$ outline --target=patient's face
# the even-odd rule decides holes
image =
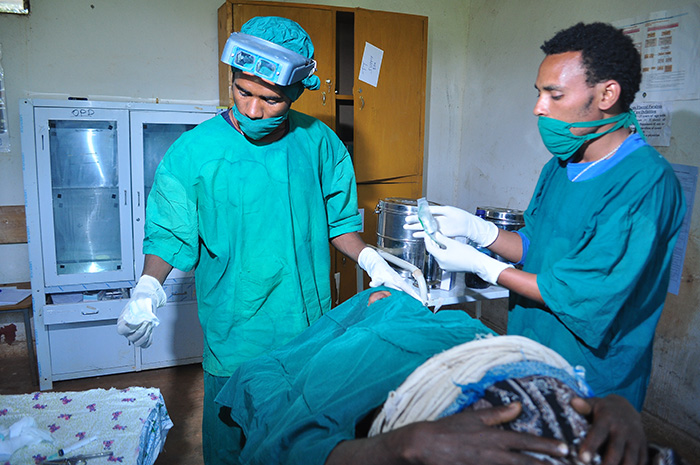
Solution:
[[[392,294],[388,291],[377,291],[371,294],[370,295],[368,301],[368,305],[370,305],[377,301],[390,296]]]

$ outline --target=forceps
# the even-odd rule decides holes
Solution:
[[[87,465],[87,461],[91,459],[102,457],[109,457],[113,455],[113,450],[108,452],[104,452],[93,454],[83,454],[70,457],[63,457],[56,459],[42,461],[42,465]]]

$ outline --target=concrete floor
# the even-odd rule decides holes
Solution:
[[[138,372],[55,382],[53,391],[59,392],[88,390],[95,388],[109,389],[110,387],[123,388],[134,386],[159,388],[164,398],[166,407],[174,425],[168,433],[164,449],[157,458],[155,465],[193,465],[202,464],[202,447],[201,424],[203,393],[203,386],[201,365],[197,364]],[[11,344],[0,343],[0,395],[23,394],[38,391],[39,387],[36,375],[31,372],[24,341],[17,341]]]

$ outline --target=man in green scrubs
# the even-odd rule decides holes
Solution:
[[[155,310],[167,300],[161,286],[172,268],[195,271],[199,318],[204,333],[204,397],[203,446],[206,465],[237,464],[241,440],[240,431],[213,401],[220,389],[240,364],[287,342],[328,311],[331,307],[329,242],[368,272],[374,286],[382,284],[402,289],[408,286],[360,237],[361,218],[358,212],[354,172],[349,152],[332,130],[316,119],[289,109],[305,88],[318,89],[319,78],[310,73],[278,83],[279,76],[263,74],[279,63],[264,62],[266,56],[279,57],[274,48],[281,46],[293,53],[293,63],[313,63],[313,44],[304,30],[294,21],[277,17],[255,17],[242,26],[243,39],[234,33],[228,42],[244,48],[242,54],[225,55],[221,60],[234,66],[233,108],[185,133],[172,145],[158,168],[147,205],[144,246],[145,258],[144,272],[118,322],[118,331],[139,347],[149,347],[157,321]],[[239,69],[257,60],[246,72]]]
[[[554,156],[544,167],[525,215],[525,227],[518,232],[506,231],[455,207],[433,208],[447,249],[441,250],[426,239],[426,247],[443,269],[475,272],[485,280],[511,289],[511,306],[508,318],[508,334],[523,335],[555,350],[572,364],[585,367],[587,380],[598,396],[614,393],[624,396],[641,411],[650,375],[653,338],[667,292],[672,254],[685,212],[682,190],[670,164],[646,142],[630,107],[641,82],[641,59],[631,39],[618,29],[604,23],[578,24],[555,35],[541,47],[545,54],[535,84],[539,94],[534,110],[544,144]],[[491,258],[469,246],[443,236],[463,236],[513,262],[523,264],[522,270]]]

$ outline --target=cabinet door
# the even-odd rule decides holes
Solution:
[[[354,157],[357,182],[384,180],[416,175],[422,176],[424,144],[424,119],[427,43],[427,17],[395,13],[357,9],[354,20],[355,42],[354,127]],[[383,54],[376,87],[360,80],[359,76],[366,42],[382,50]]]
[[[152,345],[146,349],[140,349],[141,365],[142,369],[156,368],[180,364],[201,362],[203,351],[203,337],[198,315],[196,301],[183,301],[181,302],[169,302],[162,308],[158,310],[159,326],[154,329]]]
[[[72,323],[48,326],[48,339],[50,346],[52,380],[61,380],[131,371],[135,369],[135,353],[134,346],[129,344],[128,340],[116,332],[116,320],[102,320],[83,323]]]
[[[131,222],[128,112],[124,111],[88,108],[40,108],[35,108],[35,139],[44,277],[45,286],[53,286],[127,280],[134,279]]]
[[[132,178],[133,232],[134,240],[134,270],[135,276],[140,276],[144,262],[143,249],[145,210],[148,196],[152,187],[156,169],[166,152],[175,140],[186,131],[193,128],[198,124],[214,116],[211,112],[141,111],[131,111],[130,116],[131,136]],[[173,269],[168,279],[175,279],[193,276],[194,273]]]
[[[293,109],[320,119],[330,127],[335,129],[335,44],[334,12],[330,9],[322,7],[304,6],[289,6],[277,4],[264,5],[260,4],[232,3],[232,23],[233,31],[239,31],[244,23],[255,16],[281,16],[295,21],[301,25],[311,38],[315,51],[314,58],[317,62],[317,70],[315,74],[321,79],[321,89],[314,91],[306,90],[298,100],[291,105]],[[231,94],[231,79],[230,66],[220,63],[229,70],[223,75],[228,77],[228,98],[225,104],[232,105]],[[225,22],[221,17],[225,12],[220,11],[220,28]],[[226,34],[220,34],[222,41],[230,35],[231,31]],[[223,5],[224,10],[229,7],[229,3]]]

